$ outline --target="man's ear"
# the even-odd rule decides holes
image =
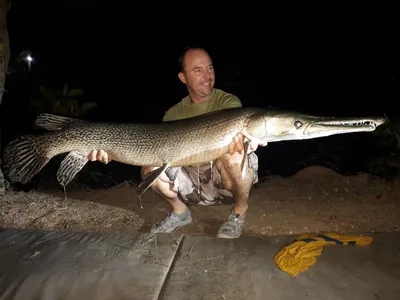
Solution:
[[[186,80],[185,76],[183,72],[180,72],[179,71],[178,76],[181,81],[182,82],[186,84]]]

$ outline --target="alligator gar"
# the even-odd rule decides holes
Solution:
[[[83,167],[88,161],[88,155],[93,150],[104,150],[113,161],[136,166],[150,166],[159,167],[143,179],[137,194],[142,195],[163,171],[170,167],[197,165],[216,160],[228,151],[229,145],[238,133],[242,133],[249,142],[253,140],[262,145],[279,141],[313,139],[338,134],[373,131],[385,122],[384,118],[377,117],[365,118],[338,118],[315,116],[290,112],[275,111],[259,108],[235,108],[222,110],[186,119],[156,123],[140,123],[126,124],[85,121],[78,119],[44,113],[37,117],[35,124],[49,131],[41,134],[23,135],[10,142],[4,152],[4,169],[7,175],[12,181],[26,183],[46,165],[51,158],[60,154],[68,153],[62,161],[57,172],[57,181],[65,187]]]

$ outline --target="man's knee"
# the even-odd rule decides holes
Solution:
[[[147,175],[153,170],[153,167],[144,166],[146,167],[141,167],[141,169],[140,174],[142,179]]]
[[[236,174],[239,169],[240,171],[241,165],[242,165],[244,156],[242,154],[238,153],[230,154],[228,153],[219,158],[217,162],[217,167],[221,168],[223,167],[229,171],[230,171]],[[251,152],[251,153],[247,155],[247,161],[245,161],[245,167],[247,164],[247,167],[253,170],[257,171],[258,169],[258,159],[257,155],[253,152]]]
[[[171,185],[173,183],[168,177],[164,170],[159,176],[153,183],[150,187],[154,191],[164,197],[171,198],[169,199],[176,198],[177,194],[176,192],[172,190]],[[150,167],[146,166],[141,168],[141,178],[143,179],[146,175],[150,174],[153,170],[157,169],[159,167]]]

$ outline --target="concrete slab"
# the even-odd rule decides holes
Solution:
[[[157,235],[157,245],[154,240],[142,244],[143,235],[125,235],[114,233],[85,233],[63,232],[49,232],[37,230],[5,230],[0,233],[0,299],[28,300],[33,299],[53,300],[64,299],[95,299],[102,300],[111,299],[115,300],[124,299],[158,299],[159,294],[180,243],[181,235],[175,234],[171,235],[167,234]]]
[[[210,237],[184,237],[173,267],[170,272],[166,281],[161,298],[166,300],[193,299],[270,299],[291,299],[323,299],[336,300],[400,299],[400,233],[382,233],[373,235],[374,241],[369,245],[361,247],[353,246],[328,245],[324,247],[322,255],[317,258],[317,262],[307,270],[296,277],[292,277],[278,269],[272,259],[282,246],[292,241],[296,237],[276,237],[264,239],[245,237],[234,240],[227,240]]]

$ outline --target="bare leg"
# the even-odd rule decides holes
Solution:
[[[225,188],[232,192],[235,200],[235,203],[233,208],[233,212],[240,215],[245,214],[248,208],[248,200],[250,193],[252,185],[253,179],[253,175],[254,170],[250,168],[246,168],[246,174],[244,179],[242,179],[241,171],[240,166],[242,159],[242,155],[236,152],[232,155],[226,154],[216,161],[216,166],[221,175],[223,184]]]
[[[163,172],[152,185],[151,188],[168,202],[171,206],[174,213],[179,214],[184,213],[188,209],[186,205],[180,200],[176,192],[173,191],[171,185],[172,183],[164,172]],[[142,178],[153,170],[153,167],[143,167],[141,170],[141,176]]]
[[[240,167],[241,162],[243,157],[241,153],[236,152],[233,154],[226,154],[216,161],[216,166],[221,175],[223,185],[228,190],[232,192],[235,202],[231,213],[228,217],[228,219],[221,227],[218,233],[217,237],[226,238],[236,238],[240,236],[244,224],[244,220],[248,207],[248,201],[253,181],[254,171],[252,168],[246,167],[246,174],[244,180],[242,177]]]

